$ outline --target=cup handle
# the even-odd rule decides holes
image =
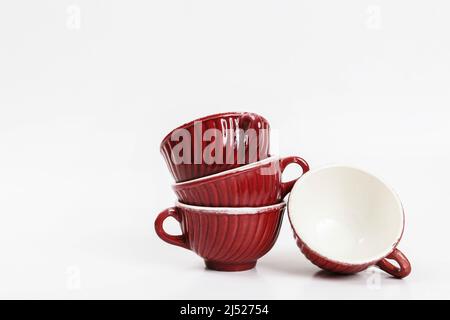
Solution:
[[[302,169],[302,175],[295,179],[287,182],[282,182],[281,186],[282,198],[284,199],[286,195],[290,192],[297,180],[310,169],[308,163],[303,159],[299,157],[295,156],[291,156],[291,157],[282,158],[280,161],[280,165],[281,173],[283,173],[286,167],[290,164],[295,163],[299,165]]]
[[[379,261],[377,265],[379,268],[397,278],[403,278],[409,275],[411,271],[411,264],[403,253],[399,249],[395,249],[392,253],[385,258]],[[398,262],[399,267],[394,266],[393,264],[388,261],[389,259]]]
[[[258,122],[259,118],[259,116],[255,114],[247,112],[246,112],[242,114],[240,118],[240,126],[244,131],[245,132],[254,125],[255,122]]]
[[[175,219],[181,224],[181,216],[177,211],[176,207],[171,207],[161,212],[156,219],[154,224],[157,235],[164,241],[170,244],[182,247],[188,249],[190,249],[187,242],[185,235],[171,235],[165,232],[163,225],[164,220],[169,217],[173,217]]]

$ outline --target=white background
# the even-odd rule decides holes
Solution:
[[[448,1],[366,0],[338,1],[246,1],[240,0],[152,1],[32,0],[28,1],[2,1],[0,5],[0,298],[237,298],[297,299],[330,298],[450,298],[449,256],[450,232],[449,171],[450,151],[450,6]],[[407,224],[400,247],[412,261],[413,273],[405,280],[396,280],[375,269],[349,277],[332,276],[311,265],[298,251],[286,218],[276,247],[260,260],[255,270],[238,273],[223,273],[205,270],[201,259],[191,252],[162,242],[152,229],[156,214],[173,204],[172,179],[159,152],[159,143],[166,133],[182,123],[207,114],[236,110],[254,111],[266,117],[273,126],[273,153],[304,156],[313,168],[330,163],[344,163],[359,166],[380,176],[397,190],[406,208]],[[176,223],[167,223],[169,231],[177,232]],[[289,177],[296,173],[295,168],[288,171]]]

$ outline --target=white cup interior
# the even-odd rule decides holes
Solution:
[[[355,168],[344,166],[331,166],[306,173],[295,185],[289,197],[288,211],[293,227],[297,234],[308,247],[323,256],[334,261],[349,264],[360,264],[378,260],[390,253],[400,238],[403,231],[404,220],[403,209],[398,197],[388,186],[375,176]]]

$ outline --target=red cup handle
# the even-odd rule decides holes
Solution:
[[[247,113],[243,113],[240,118],[240,126],[244,131],[244,132],[248,130],[257,119],[255,114],[250,113],[246,112]]]
[[[175,218],[179,222],[181,222],[181,217],[176,208],[177,207],[171,207],[161,212],[156,219],[154,224],[157,235],[164,241],[170,244],[182,247],[188,249],[190,249],[187,242],[185,235],[171,235],[165,232],[163,227],[163,223],[166,218],[171,217]]]
[[[291,157],[282,158],[280,161],[280,168],[282,173],[283,173],[286,167],[290,164],[294,163],[299,165],[302,169],[302,175],[309,171],[309,166],[307,162],[303,159],[299,157],[295,156],[291,156]],[[296,182],[301,176],[297,178],[288,182],[282,182],[281,186],[282,194],[282,195],[283,200],[284,198],[291,190]]]
[[[377,265],[379,268],[397,278],[403,278],[409,275],[411,271],[411,264],[403,253],[399,249],[395,249],[392,253],[385,258],[379,261]],[[400,267],[395,266],[388,261],[389,259],[397,262]]]

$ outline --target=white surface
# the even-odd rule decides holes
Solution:
[[[323,298],[450,298],[449,215],[450,107],[450,26],[448,1],[329,1],[217,1],[207,0],[185,1],[30,1],[1,1],[0,15],[0,298],[279,298],[300,299]],[[399,247],[410,258],[414,270],[405,280],[394,280],[375,270],[349,277],[335,277],[320,271],[301,256],[285,219],[278,242],[270,253],[259,261],[256,270],[235,274],[205,271],[201,260],[191,252],[161,242],[152,229],[156,215],[175,201],[170,186],[173,181],[159,152],[159,142],[173,127],[207,114],[231,110],[252,110],[268,118],[273,129],[272,148],[274,154],[304,156],[313,168],[330,163],[345,163],[366,169],[387,181],[398,193],[406,209],[406,231]],[[175,223],[168,228],[176,232]]]
[[[346,166],[335,165],[321,168],[310,171],[296,183],[289,196],[289,217],[297,234],[308,247],[322,256],[337,262],[348,264],[364,264],[379,260],[391,253],[394,245],[398,242],[402,234],[404,223],[403,209],[400,201],[391,188],[374,176],[362,170]]]

